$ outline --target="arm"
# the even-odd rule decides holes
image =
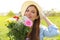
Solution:
[[[43,19],[45,20],[48,26],[48,28],[44,29],[43,35],[49,37],[55,36],[59,34],[60,34],[58,29],[56,25],[55,25],[43,14],[41,14]]]
[[[42,19],[44,19],[48,26],[54,24],[42,13],[41,12]]]
[[[46,27],[43,31],[44,31],[43,34],[44,36],[49,37],[58,36],[56,35],[60,34],[58,29],[56,25],[52,24],[53,25],[49,25],[47,29]]]

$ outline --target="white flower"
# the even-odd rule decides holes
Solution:
[[[12,23],[10,22],[14,22],[18,21],[14,18],[10,18],[6,20],[7,22]]]

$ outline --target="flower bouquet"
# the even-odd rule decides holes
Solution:
[[[31,32],[31,28],[33,23],[32,22],[30,19],[25,16],[20,18],[20,20],[17,16],[13,16],[15,17],[9,19],[8,21],[7,19],[8,25],[7,26],[10,31],[9,31],[8,35],[10,39],[11,40],[25,40],[28,32]]]

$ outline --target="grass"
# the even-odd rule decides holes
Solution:
[[[60,29],[60,18],[59,20],[60,16],[51,16],[47,18],[51,19],[49,20],[53,22],[52,23],[56,24],[59,29]],[[45,22],[43,19],[41,23],[47,26],[46,22]]]
[[[11,17],[9,16],[0,16],[0,40],[9,40],[9,38],[7,34],[9,31],[9,30],[6,26],[7,23],[6,20]]]
[[[8,38],[7,34],[9,31],[9,29],[5,26],[6,22],[6,19],[11,18],[8,16],[0,16],[0,40],[9,40],[9,36]],[[58,27],[60,31],[60,18],[59,20],[60,17],[56,16],[52,17],[48,17],[52,22],[58,26]],[[44,40],[60,40],[60,37],[59,39],[60,36],[57,36],[55,37],[49,38],[45,37]],[[42,24],[47,25],[44,20],[42,20]]]

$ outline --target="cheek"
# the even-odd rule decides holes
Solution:
[[[24,15],[25,16],[26,16],[25,12]]]
[[[35,15],[31,17],[33,18],[31,19],[35,20],[37,16]]]

